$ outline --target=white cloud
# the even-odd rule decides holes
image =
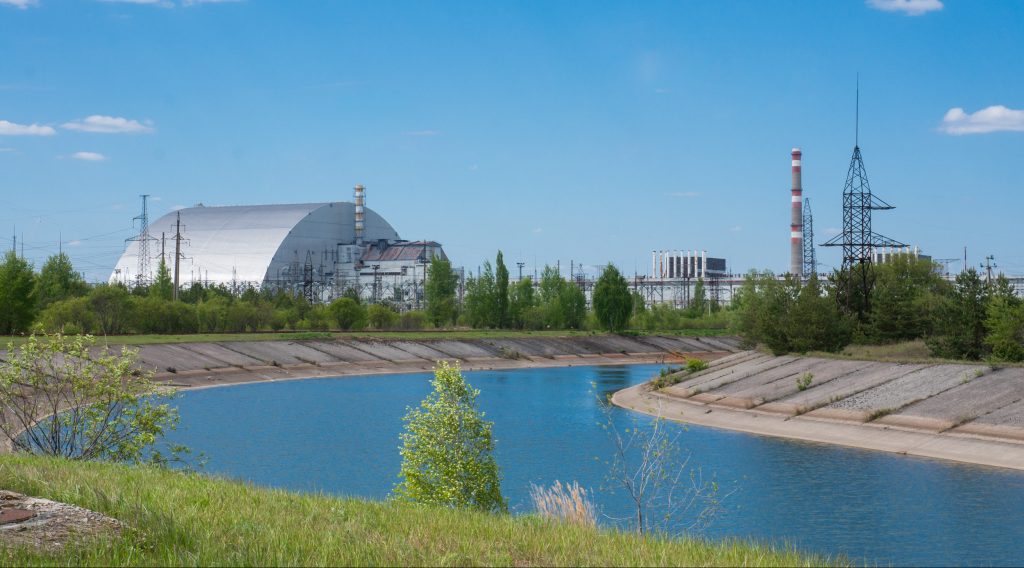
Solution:
[[[671,89],[665,88],[657,88],[653,91],[657,94],[668,94],[672,92]]]
[[[678,191],[666,193],[666,196],[674,197],[687,198],[694,198],[699,196],[700,194],[699,192],[689,191]]]
[[[49,136],[53,135],[57,132],[50,126],[41,126],[37,124],[25,125],[13,123],[5,120],[0,120],[0,136],[17,136],[21,135],[44,136]]]
[[[143,123],[130,119],[100,115],[92,115],[87,118],[69,122],[62,125],[63,128],[76,131],[96,133],[149,133],[154,131],[151,122],[147,121]]]
[[[185,209],[187,207],[184,205],[175,205],[170,208],[171,211],[177,211]]]
[[[25,9],[38,4],[38,0],[0,0],[0,5],[10,6],[21,9]]]
[[[1014,110],[1001,105],[995,105],[982,109],[970,114],[966,113],[963,108],[958,107],[950,109],[944,116],[940,130],[949,134],[955,135],[989,133],[1000,131],[1024,131],[1024,110]]]
[[[867,0],[867,4],[871,7],[880,10],[890,12],[902,12],[907,15],[912,16],[917,16],[922,15],[928,12],[942,10],[944,6],[941,0]]]
[[[825,233],[828,235],[836,235],[841,234],[842,230],[838,228],[831,227],[826,229]]]
[[[409,131],[402,133],[407,136],[422,137],[438,136],[440,132],[435,130],[421,130],[417,131]]]
[[[81,241],[79,240],[72,240],[67,243],[68,246],[77,246],[81,245]]]
[[[190,6],[205,4],[235,3],[241,2],[245,0],[182,0],[182,5],[187,7]]]
[[[539,234],[543,232],[543,229],[541,228],[536,228],[532,230],[532,233],[537,234]]]
[[[732,232],[741,232],[742,230],[742,226],[737,225],[732,227],[729,230]]]
[[[76,152],[70,156],[76,160],[90,161],[103,161],[107,159],[105,155],[95,152],[85,151]]]
[[[0,148],[0,153],[7,153],[16,151],[13,149],[15,148],[4,147],[5,148]]]

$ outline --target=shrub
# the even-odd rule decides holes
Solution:
[[[122,347],[121,353],[113,354],[104,349],[97,354],[92,349],[96,341],[90,336],[66,336],[57,334],[40,337],[32,335],[26,343],[17,348],[9,345],[9,353],[0,365],[0,428],[15,450],[70,459],[103,460],[137,463],[145,460],[144,452],[167,430],[174,428],[179,420],[177,410],[161,400],[169,400],[174,391],[157,391],[148,372],[136,370],[136,353]],[[148,460],[165,464],[167,458],[155,451]],[[183,448],[170,448],[174,458]],[[73,409],[68,411],[51,415],[54,409]]]
[[[432,384],[434,389],[418,408],[411,409],[405,417],[405,431],[401,435],[402,445],[400,452],[403,459],[399,475],[403,479],[393,490],[397,498],[414,502],[457,508],[471,508],[486,511],[507,511],[507,504],[501,493],[498,467],[493,455],[492,423],[485,421],[476,404],[479,391],[471,387],[462,376],[458,365],[451,366],[442,360],[436,368]]]
[[[808,372],[800,376],[796,380],[796,385],[799,391],[803,391],[810,387],[814,377],[812,373]]]
[[[709,367],[709,363],[703,360],[694,358],[695,359],[689,359],[686,364],[686,370],[690,373],[694,373],[705,370]]]
[[[366,318],[371,328],[380,330],[385,329],[391,329],[397,326],[399,319],[399,314],[389,307],[381,304],[375,304],[370,306],[366,311]]]

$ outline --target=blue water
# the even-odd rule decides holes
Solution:
[[[724,509],[703,533],[712,538],[733,536],[792,543],[800,549],[834,555],[843,554],[858,562],[907,565],[1010,565],[1024,563],[1024,473],[688,426],[679,440],[706,478],[713,476],[728,495]],[[399,434],[406,409],[419,403],[431,390],[427,373],[253,384],[188,392],[178,402],[183,422],[172,439],[207,455],[206,471],[269,486],[372,498],[386,498],[397,479]],[[595,491],[595,501],[606,514],[620,517],[628,510],[622,493],[608,494],[606,476],[612,446],[601,424],[605,419],[597,398],[652,377],[660,367],[650,365],[466,372],[467,379],[482,392],[478,402],[494,425],[497,459],[503,475],[503,491],[514,511],[527,511],[529,485],[575,480]],[[613,418],[623,427],[634,421],[648,427],[651,419],[615,408]]]

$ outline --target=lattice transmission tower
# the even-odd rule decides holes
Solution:
[[[133,222],[140,221],[140,231],[137,236],[126,239],[127,242],[134,241],[138,243],[137,249],[138,269],[136,276],[136,285],[141,286],[146,285],[152,281],[151,268],[150,242],[158,240],[149,234],[148,201],[149,194],[139,195],[142,199],[142,209],[141,214],[133,218]]]
[[[802,274],[806,277],[813,275],[817,275],[817,268],[816,251],[814,247],[813,217],[809,198],[805,198],[803,206],[803,220],[802,224],[803,238],[802,244],[803,248],[803,269]]]
[[[892,247],[903,248],[905,244],[874,232],[872,228],[872,212],[876,210],[889,210],[895,208],[872,194],[859,146],[859,84],[857,90],[855,144],[843,192],[843,231],[822,245],[830,247],[842,247],[842,270],[849,278],[853,278],[853,272],[859,271],[860,280],[858,288],[865,303],[869,297],[872,282],[867,269],[872,262],[872,254],[875,248]],[[851,280],[850,292],[855,289]],[[862,310],[867,308],[866,303],[861,306]]]

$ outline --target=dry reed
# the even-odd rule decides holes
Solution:
[[[576,482],[564,485],[556,480],[552,486],[548,488],[532,484],[530,494],[535,509],[542,517],[554,519],[585,526],[596,526],[596,516],[593,502],[587,497],[587,491]]]

